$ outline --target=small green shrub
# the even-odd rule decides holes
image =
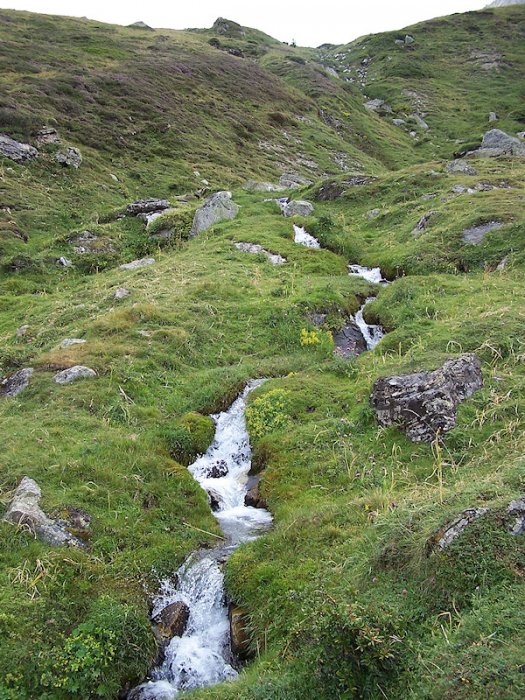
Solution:
[[[261,397],[256,398],[251,405],[247,407],[246,412],[247,423],[250,434],[257,440],[262,438],[271,432],[285,428],[288,424],[290,419],[288,411],[289,407],[288,392],[284,390],[276,389],[270,391]]]
[[[168,448],[173,458],[177,461],[186,466],[190,464],[197,456],[206,452],[214,437],[215,429],[214,421],[209,417],[195,412],[191,412],[186,414],[173,425],[165,431],[163,435],[168,444]]]
[[[195,211],[195,207],[186,207],[165,213],[153,221],[147,230],[148,237],[154,236],[160,232],[167,230],[171,231],[171,241],[176,243],[188,239],[191,229]]]

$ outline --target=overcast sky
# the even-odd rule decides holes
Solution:
[[[489,0],[318,0],[259,0],[170,0],[143,0],[139,2],[123,0],[0,0],[2,8],[21,9],[44,13],[83,17],[125,25],[141,20],[156,28],[168,28],[209,27],[218,16],[229,18],[242,24],[262,30],[280,40],[289,42],[295,39],[298,44],[306,46],[316,46],[322,43],[345,43],[364,34],[398,29],[416,22],[439,16],[479,9],[488,4]]]

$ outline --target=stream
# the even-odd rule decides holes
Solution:
[[[237,677],[231,652],[228,607],[225,597],[223,564],[240,544],[257,538],[271,527],[272,517],[268,510],[245,505],[245,499],[249,486],[249,473],[251,466],[251,451],[245,418],[246,400],[249,393],[262,384],[265,379],[250,381],[245,389],[227,410],[214,416],[216,429],[214,441],[206,453],[189,466],[189,470],[198,483],[208,492],[214,512],[224,534],[225,543],[215,548],[200,550],[190,556],[177,572],[176,585],[170,579],[162,582],[159,594],[155,597],[151,618],[155,617],[171,604],[180,601],[189,607],[189,616],[186,628],[182,635],[173,637],[166,648],[163,662],[150,673],[150,680],[134,689],[128,694],[128,700],[172,700],[182,691],[211,685]]]
[[[163,581],[153,603],[151,618],[155,619],[169,606],[176,603],[183,604],[188,612],[187,623],[181,635],[172,637],[164,651],[163,661],[150,672],[150,680],[134,688],[128,695],[128,700],[172,700],[182,691],[208,686],[236,678],[238,674],[231,649],[230,626],[224,583],[223,565],[239,545],[260,536],[272,526],[272,516],[268,510],[245,505],[245,499],[250,487],[251,450],[245,416],[247,396],[266,380],[260,379],[249,382],[244,390],[226,411],[213,416],[216,426],[214,441],[205,454],[187,468],[194,478],[208,494],[211,507],[224,535],[224,543],[212,549],[202,549],[190,555],[178,571],[174,581],[169,579]],[[366,323],[363,314],[366,305],[374,301],[375,297],[368,297],[353,319],[369,350],[373,349],[384,335],[383,327]],[[349,265],[349,274],[377,284],[389,284],[382,276],[380,268],[368,268],[357,265]],[[320,242],[302,228],[294,225],[294,242],[310,248],[320,248]]]

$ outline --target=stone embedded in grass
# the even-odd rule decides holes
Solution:
[[[451,174],[462,174],[470,176],[476,176],[477,172],[475,168],[463,160],[458,159],[448,163],[446,167],[446,171]]]
[[[119,266],[119,269],[124,270],[133,270],[152,265],[156,262],[154,258],[142,258]]]
[[[282,206],[282,212],[285,217],[300,216],[304,217],[309,216],[313,214],[314,208],[313,204],[305,200],[292,200]]]
[[[38,157],[38,150],[31,145],[19,142],[4,134],[0,134],[0,154],[10,159],[19,164],[24,164]]]
[[[57,260],[57,264],[58,264],[63,267],[69,268],[73,265],[72,261],[64,256],[62,256]]]
[[[471,508],[464,511],[451,522],[438,530],[427,543],[427,553],[431,553],[435,549],[443,550],[451,544],[458,536],[462,534],[469,525],[476,520],[489,512],[489,508]]]
[[[27,334],[29,330],[29,325],[21,325],[16,331],[16,337],[19,338],[27,335]]]
[[[30,379],[34,372],[34,368],[24,368],[8,376],[0,381],[0,397],[17,397],[21,392],[27,388]]]
[[[430,221],[438,212],[436,211],[430,211],[421,218],[416,225],[412,232],[413,236],[417,236],[423,232],[427,228]]]
[[[404,375],[381,378],[375,382],[370,402],[376,411],[378,421],[383,427],[398,426],[414,442],[430,442],[454,428],[456,424],[457,410],[459,403],[469,397],[483,386],[480,360],[473,354],[466,354],[448,361],[435,371],[425,371]]]
[[[115,300],[121,300],[127,297],[131,294],[131,291],[126,288],[122,287],[118,287],[115,292],[113,296]]]
[[[65,338],[58,346],[62,349],[66,349],[71,347],[77,345],[85,344],[87,341],[83,339],[75,338]]]
[[[269,182],[263,182],[252,180],[247,180],[243,185],[243,189],[250,191],[263,192],[282,192],[285,188],[283,186]]]
[[[367,101],[364,105],[367,110],[375,112],[381,114],[389,114],[393,113],[392,107],[382,99],[376,98]]]
[[[243,242],[239,242],[235,243],[235,247],[240,251],[245,253],[256,254],[261,254],[265,256],[269,261],[272,265],[281,265],[287,263],[287,259],[278,254],[274,254],[257,244],[252,244]]]
[[[253,656],[250,649],[250,639],[247,631],[249,623],[246,611],[243,608],[231,605],[229,611],[231,649],[234,656],[245,661]]]
[[[312,181],[300,175],[293,173],[283,173],[279,180],[279,185],[286,189],[295,189],[306,186],[311,185]]]
[[[489,113],[489,116],[488,121],[490,122],[494,122],[498,120],[498,116],[497,113],[492,111],[492,112]]]
[[[74,147],[68,147],[63,151],[61,151],[55,154],[55,160],[60,164],[65,167],[72,167],[78,169],[82,162],[82,157],[81,153],[79,149]]]
[[[341,330],[334,334],[333,338],[335,346],[334,354],[340,357],[346,358],[358,356],[367,350],[367,344],[362,334],[357,326],[353,324],[346,324]]]
[[[393,125],[397,126],[401,126],[405,124],[406,122],[404,119],[400,118],[394,118],[392,121]]]
[[[59,384],[68,384],[84,378],[93,378],[97,376],[95,371],[85,366],[77,365],[57,373],[54,377],[54,381]]]
[[[381,211],[379,208],[376,208],[369,211],[368,211],[366,215],[368,219],[372,219],[376,218],[380,215]]]
[[[24,476],[15,492],[13,498],[3,519],[12,524],[27,529],[34,535],[47,544],[55,546],[66,545],[80,547],[84,544],[58,523],[47,516],[39,505],[42,493],[39,485],[32,479]]]
[[[480,157],[499,157],[504,156],[525,157],[525,144],[517,138],[511,136],[499,129],[492,129],[484,135],[480,148],[472,152],[472,155]]]
[[[520,498],[512,501],[507,508],[507,513],[513,518],[513,522],[509,526],[509,531],[514,535],[519,535],[525,533],[525,497]]]
[[[501,222],[491,221],[463,230],[463,240],[468,243],[475,245],[477,245],[482,242],[486,235],[492,231],[500,229],[505,225]]]
[[[412,119],[416,121],[416,123],[421,129],[425,131],[429,130],[429,126],[426,122],[419,114],[415,113],[411,115]]]
[[[225,191],[219,191],[205,200],[204,204],[199,207],[195,213],[192,226],[190,233],[190,238],[194,237],[200,233],[205,231],[214,225],[223,221],[234,219],[238,214],[240,207],[232,201],[232,196],[231,192]]]

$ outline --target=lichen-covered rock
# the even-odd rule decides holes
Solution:
[[[33,368],[24,368],[12,374],[0,381],[0,397],[17,397],[23,390],[27,388],[30,379],[34,372]]]
[[[142,258],[119,266],[119,269],[124,270],[133,270],[152,265],[156,262],[154,258]]]
[[[427,543],[427,552],[429,553],[436,549],[443,550],[447,547],[473,522],[484,515],[489,512],[489,508],[471,508],[465,510],[451,522],[438,530]]]
[[[287,189],[295,189],[306,186],[311,185],[312,181],[300,175],[293,173],[283,173],[279,180],[279,184],[282,188]]]
[[[165,607],[153,620],[155,627],[155,633],[161,642],[167,642],[175,636],[180,637],[183,635],[186,629],[190,613],[190,610],[187,604],[181,601],[176,601]]]
[[[476,176],[477,172],[475,168],[463,160],[458,159],[448,163],[446,167],[446,171],[451,174],[462,174],[470,176]]]
[[[140,214],[145,214],[162,211],[170,208],[170,204],[168,200],[150,198],[136,201],[127,205],[127,215],[136,216]]]
[[[314,209],[313,204],[305,200],[292,200],[282,206],[282,212],[285,217],[300,216],[304,217],[309,216],[313,213]]]
[[[483,138],[482,143],[479,149],[473,152],[474,155],[481,157],[499,157],[504,156],[525,157],[525,144],[517,138],[509,135],[499,129],[492,129],[485,134]]]
[[[235,247],[240,251],[245,253],[254,254],[261,254],[265,256],[269,261],[273,265],[281,265],[287,263],[287,259],[278,254],[274,254],[268,251],[261,246],[257,244],[252,244],[243,242],[239,242],[235,243]]]
[[[460,402],[469,397],[484,385],[479,358],[472,354],[466,354],[447,362],[440,368],[434,371],[426,371],[405,375],[382,378],[375,382],[370,402],[376,411],[378,422],[385,427],[396,425],[414,442],[430,442],[455,427],[457,408]]]
[[[191,230],[190,237],[194,237],[200,233],[205,231],[214,225],[223,221],[234,219],[238,214],[240,207],[232,201],[232,196],[230,192],[225,191],[221,191],[206,199],[203,205],[197,209],[195,213]]]
[[[60,151],[55,154],[55,160],[60,164],[65,167],[72,167],[78,169],[82,162],[82,157],[81,153],[79,149],[74,147],[67,147],[64,151]]]
[[[430,211],[421,218],[416,225],[412,232],[413,235],[417,236],[421,234],[427,228],[430,221],[438,212],[434,211]]]
[[[54,378],[54,381],[59,384],[68,384],[84,378],[93,378],[97,376],[95,371],[85,366],[77,365],[57,373]]]
[[[5,521],[17,526],[26,528],[36,536],[46,543],[54,546],[67,545],[78,547],[82,546],[82,542],[46,515],[39,505],[41,497],[41,490],[38,484],[32,479],[24,476],[15,492],[12,500],[4,517]]]
[[[23,164],[35,159],[38,155],[38,150],[31,145],[22,143],[15,140],[4,134],[0,134],[0,154],[10,159],[19,164]]]
[[[519,535],[525,532],[525,497],[514,500],[510,503],[507,509],[507,512],[511,519],[511,523],[509,525],[509,531],[514,535]]]

